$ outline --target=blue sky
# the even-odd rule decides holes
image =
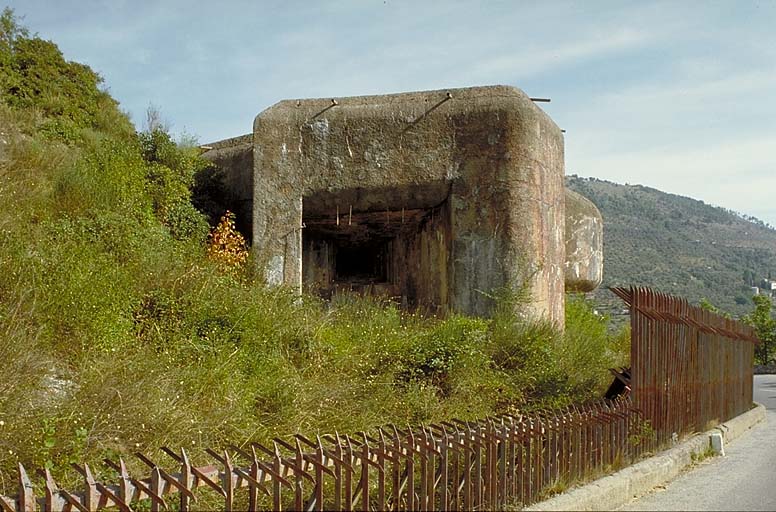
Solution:
[[[256,113],[284,98],[331,97],[493,84],[515,85],[533,96],[550,97],[553,103],[540,105],[566,130],[566,173],[650,186],[750,214],[776,225],[776,1],[565,2],[403,1],[242,1],[14,0],[7,3],[33,32],[58,44],[67,58],[88,64],[105,78],[106,85],[140,128],[149,104],[156,105],[175,133],[188,132],[204,143],[249,132]]]

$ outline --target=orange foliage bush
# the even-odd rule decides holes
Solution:
[[[240,268],[244,265],[248,258],[248,251],[247,244],[243,236],[236,230],[234,222],[235,217],[234,213],[227,211],[221,218],[219,224],[211,230],[208,238],[207,251],[207,256],[217,263],[226,270],[235,270]]]

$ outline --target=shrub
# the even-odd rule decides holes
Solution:
[[[55,199],[58,213],[62,215],[80,216],[96,210],[110,211],[139,219],[148,219],[151,213],[151,202],[146,190],[146,170],[143,162],[133,145],[111,138],[103,138],[81,152],[81,156],[74,165],[63,168],[61,173],[55,177]]]
[[[772,361],[773,355],[773,349],[776,344],[776,321],[772,314],[772,302],[770,297],[763,295],[757,295],[751,298],[754,304],[754,309],[742,319],[744,322],[752,326],[755,330],[756,335],[761,342],[755,346],[755,361],[757,364],[766,365]]]
[[[167,226],[173,237],[179,240],[203,240],[208,230],[206,217],[191,204],[191,188],[194,184],[194,176],[209,164],[198,157],[196,148],[178,146],[167,133],[158,128],[149,132],[138,134],[140,150],[146,163],[146,175],[147,189],[153,204],[153,209],[158,219]]]
[[[609,317],[596,313],[591,302],[587,301],[583,296],[567,296],[566,307],[566,329],[561,343],[556,353],[556,358],[562,370],[567,376],[574,395],[592,398],[601,396],[610,380],[610,375],[601,369],[626,366],[629,360],[630,342],[629,325],[625,326],[611,333]]]
[[[185,241],[185,240],[204,241],[208,233],[209,227],[206,218],[190,202],[181,200],[173,204],[167,209],[164,221],[167,226],[172,237],[178,240]]]
[[[407,380],[429,380],[439,385],[443,384],[450,372],[460,364],[463,354],[470,349],[464,325],[457,318],[441,324],[429,332],[414,340],[401,363]]]
[[[231,271],[239,269],[245,264],[248,259],[248,254],[247,245],[243,237],[236,229],[234,223],[235,215],[228,210],[222,217],[219,223],[210,233],[207,246],[207,255],[221,268],[227,271]]]
[[[106,116],[105,111],[118,112],[118,103],[106,92],[100,89],[103,79],[86,65],[66,61],[58,47],[53,42],[30,36],[28,31],[20,25],[12,10],[6,7],[0,17],[0,84],[5,102],[18,109],[36,109],[48,118],[43,127],[43,134],[49,137],[70,142],[81,140],[81,129],[99,129],[109,132],[127,134],[130,124],[125,115]],[[108,118],[116,124],[107,124],[102,121]]]

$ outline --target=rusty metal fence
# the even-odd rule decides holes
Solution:
[[[611,288],[616,295],[624,300],[630,309],[631,321],[631,381],[633,406],[642,412],[656,433],[658,446],[667,443],[673,436],[702,431],[747,411],[752,405],[752,384],[754,345],[758,342],[753,329],[736,321],[690,305],[686,300],[656,292],[649,288]]]
[[[88,465],[73,465],[84,481],[79,491],[60,489],[48,470],[41,472],[36,486],[22,465],[18,467],[18,492],[13,498],[0,495],[0,510],[8,512],[34,511],[87,511],[116,508],[126,512],[137,506],[153,511],[170,509],[281,510],[464,510],[514,508],[534,503],[577,482],[584,481],[625,465],[671,442],[673,436],[704,430],[710,423],[724,421],[747,410],[752,404],[753,329],[691,306],[686,301],[641,288],[612,289],[629,305],[631,313],[631,392],[616,399],[535,415],[504,415],[479,421],[455,421],[404,429],[392,426],[354,435],[326,435],[311,439],[298,434],[292,440],[275,439],[270,447],[255,443],[218,452],[207,450],[211,464],[194,466],[184,450],[177,452],[165,448],[166,462],[154,461],[140,453],[134,455],[149,471],[141,476],[131,475],[124,460],[105,462],[113,475],[97,480]]]
[[[494,509],[533,503],[572,484],[626,464],[643,451],[647,441],[640,436],[641,421],[626,397],[542,415],[520,416],[505,415],[477,422],[453,421],[404,430],[392,427],[352,436],[335,434],[309,439],[298,434],[291,442],[277,438],[271,447],[255,443],[241,448],[233,447],[222,453],[207,450],[216,464],[196,467],[190,463],[185,451],[164,450],[177,469],[158,464],[141,454],[136,454],[149,468],[148,476],[138,478],[130,475],[123,460],[106,462],[116,474],[111,482],[98,482],[87,465],[75,466],[83,478],[83,489],[72,492],[59,488],[48,471],[41,473],[43,492],[36,496],[35,489],[25,469],[19,465],[19,489],[16,498],[0,497],[0,509],[10,512],[40,509],[50,511],[85,511],[116,507],[127,512],[140,501],[150,502],[151,511],[167,509],[189,510],[198,508],[196,488],[207,486],[218,501],[210,501],[204,508],[221,507],[226,510],[288,509],[297,510],[456,510]]]

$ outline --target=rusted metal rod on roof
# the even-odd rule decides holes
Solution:
[[[330,101],[330,105],[327,106],[312,116],[306,121],[304,122],[310,122],[314,120],[329,110],[339,105],[338,101],[337,100],[332,98]],[[297,106],[301,106],[301,102],[297,101]]]
[[[448,101],[453,99],[452,93],[448,91],[445,95],[446,96],[429,108],[422,114],[414,120],[406,127],[402,131],[402,133],[405,133],[416,125],[433,111],[440,107],[443,104]]]

